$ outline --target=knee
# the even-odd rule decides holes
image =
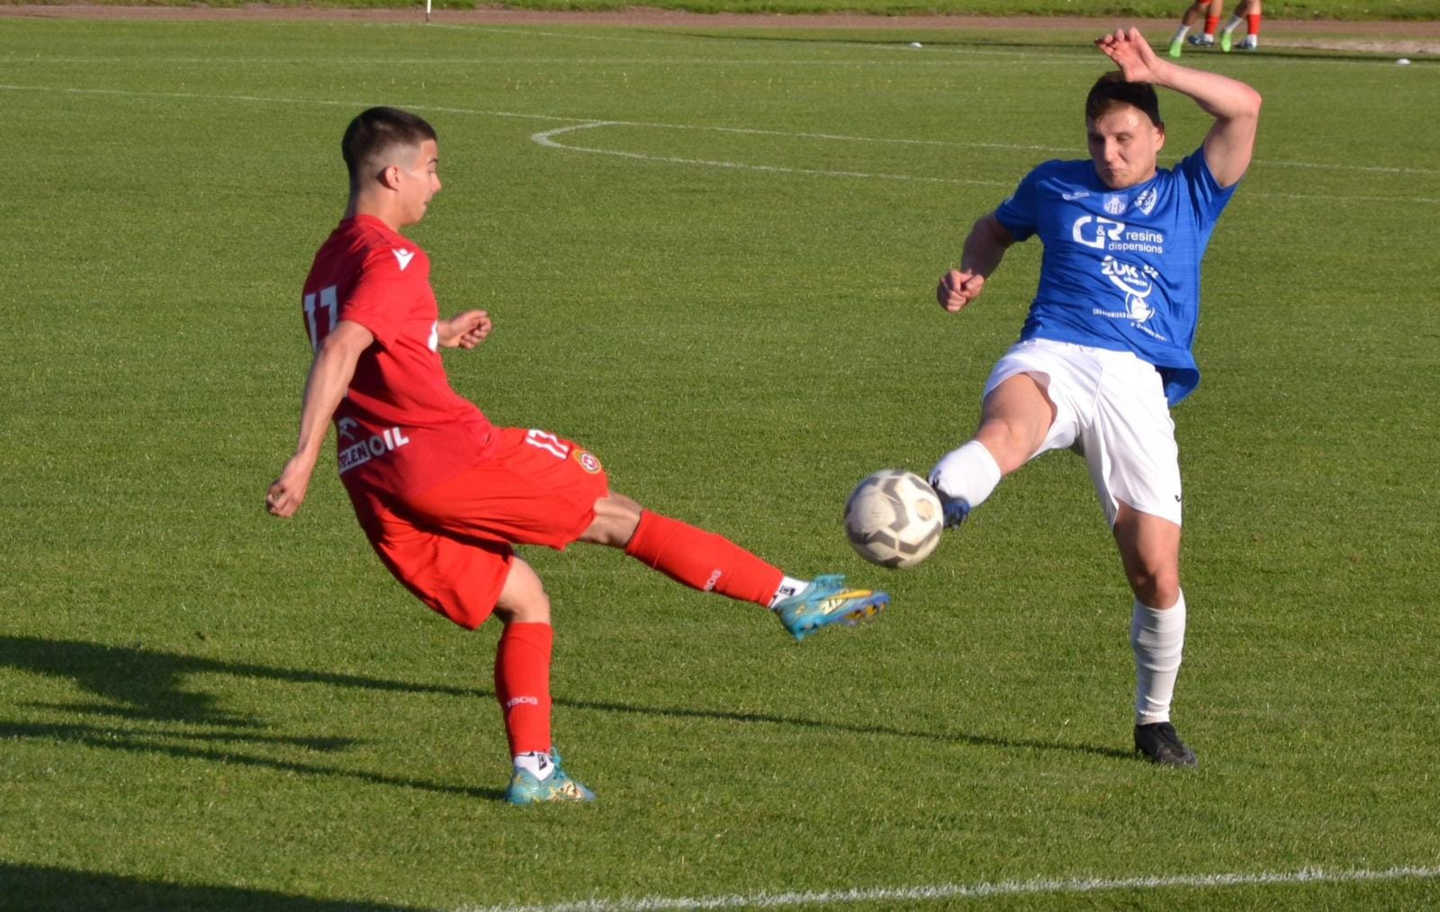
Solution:
[[[504,624],[519,623],[550,623],[550,605],[547,594],[541,589],[537,588],[533,593],[527,593],[523,596],[503,600],[497,604],[494,613]]]
[[[1043,439],[1043,433],[1037,435],[1033,427],[1006,420],[987,420],[978,429],[975,437],[992,455],[1003,476],[1008,475],[1020,468],[1035,453]]]
[[[517,558],[512,565],[493,613],[504,623],[550,623],[550,603],[539,576],[524,562]]]
[[[1170,608],[1178,602],[1180,595],[1180,585],[1178,571],[1175,567],[1156,568],[1144,567],[1131,572],[1129,581],[1133,592],[1137,600],[1146,606],[1159,610]]]
[[[625,496],[611,493],[597,500],[594,506],[595,518],[581,536],[582,541],[622,548],[626,546],[634,535],[641,518],[642,508],[639,503]]]

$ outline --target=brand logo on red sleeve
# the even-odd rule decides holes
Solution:
[[[587,451],[578,449],[574,451],[573,455],[578,464],[587,472],[592,474],[599,473],[602,469],[600,461],[591,453]]]

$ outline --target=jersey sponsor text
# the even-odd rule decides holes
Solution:
[[[339,473],[343,475],[348,471],[406,445],[411,442],[400,427],[393,427],[341,450],[338,455]]]

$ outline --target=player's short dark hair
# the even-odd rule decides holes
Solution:
[[[1151,83],[1127,82],[1120,71],[1110,71],[1101,76],[1092,87],[1086,101],[1085,114],[1088,122],[1094,121],[1118,104],[1127,104],[1135,107],[1145,113],[1153,125],[1163,129],[1164,123],[1160,115],[1157,95]]]
[[[395,146],[416,147],[426,140],[436,140],[437,136],[433,127],[421,117],[396,108],[380,106],[367,109],[353,119],[348,126],[342,139],[342,154],[349,173],[351,188],[358,187],[361,179],[359,170],[365,162],[381,157]]]

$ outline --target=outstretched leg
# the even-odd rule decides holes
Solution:
[[[889,596],[882,592],[846,588],[843,578],[832,574],[807,581],[789,577],[778,568],[722,536],[643,508],[636,501],[622,495],[609,494],[595,503],[595,519],[580,540],[619,548],[648,566],[695,590],[715,592],[733,599],[750,602],[775,611],[788,631],[799,640],[819,628],[838,623],[853,624],[869,618],[888,604]]]
[[[943,457],[931,471],[930,481],[944,505],[946,526],[958,525],[990,495],[1003,477],[1013,472],[1039,451],[1056,417],[1056,409],[1039,381],[1029,373],[1019,373],[1003,381],[984,398],[980,427],[970,441]]]

